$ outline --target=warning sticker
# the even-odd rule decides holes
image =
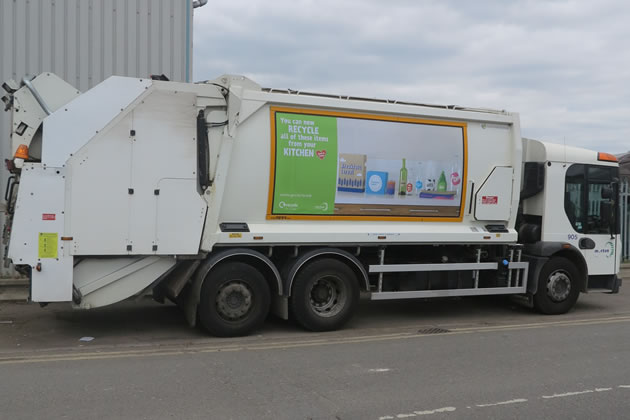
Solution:
[[[49,258],[58,258],[58,233],[43,233],[39,232],[38,253],[38,258],[42,259]]]
[[[498,196],[482,196],[482,204],[493,205],[497,205],[498,203]]]
[[[56,214],[49,214],[46,213],[42,214],[42,220],[56,220]]]

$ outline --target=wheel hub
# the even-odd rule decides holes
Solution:
[[[311,289],[310,296],[310,303],[313,310],[321,316],[327,317],[334,316],[342,310],[346,302],[347,292],[341,280],[335,276],[324,276],[315,281]]]
[[[312,296],[314,301],[319,304],[323,304],[327,302],[331,298],[333,291],[329,284],[323,284],[319,281],[313,289]]]
[[[248,313],[252,305],[252,295],[251,291],[247,285],[238,281],[233,281],[221,287],[217,294],[216,305],[219,315],[228,320],[238,320]]]
[[[571,281],[569,276],[563,271],[559,270],[552,273],[549,277],[547,283],[547,294],[552,300],[556,302],[560,302],[568,298],[570,294],[571,290]]]

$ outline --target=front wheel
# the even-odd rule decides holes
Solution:
[[[573,307],[577,300],[580,292],[579,281],[580,276],[578,271],[574,264],[569,260],[563,257],[552,257],[543,267],[541,271],[538,284],[538,288],[533,300],[535,308],[542,313],[547,314],[562,314],[567,312]]]
[[[352,316],[359,299],[359,289],[357,279],[354,273],[346,264],[334,259],[327,258],[314,261],[305,266],[297,275],[294,282],[291,299],[291,308],[297,322],[306,329],[314,331],[328,331],[337,329],[344,325]]]
[[[213,269],[205,279],[202,286],[199,307],[199,317],[203,326],[210,334],[221,337],[230,337],[246,335],[262,326],[269,311],[270,301],[270,290],[263,275],[255,268],[245,263],[237,262],[226,262]]]

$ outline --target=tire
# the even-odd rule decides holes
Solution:
[[[247,335],[262,326],[268,314],[271,300],[269,287],[263,275],[255,268],[245,263],[237,262],[229,262],[222,264],[211,270],[204,280],[201,290],[199,308],[199,318],[203,327],[212,335],[220,337],[233,337]]]
[[[533,298],[534,307],[540,312],[544,314],[563,314],[569,311],[574,305],[579,297],[580,289],[579,280],[581,276],[573,263],[565,257],[552,257],[542,268],[538,282],[538,288],[536,293]]]
[[[317,260],[307,264],[297,275],[292,288],[291,303],[291,310],[297,322],[306,329],[313,331],[329,331],[339,329],[352,317],[359,299],[359,289],[357,279],[354,273],[346,264],[334,259],[328,258]]]

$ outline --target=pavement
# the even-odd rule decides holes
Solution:
[[[0,302],[25,302],[28,300],[29,292],[29,285],[27,279],[20,277],[0,278]]]

